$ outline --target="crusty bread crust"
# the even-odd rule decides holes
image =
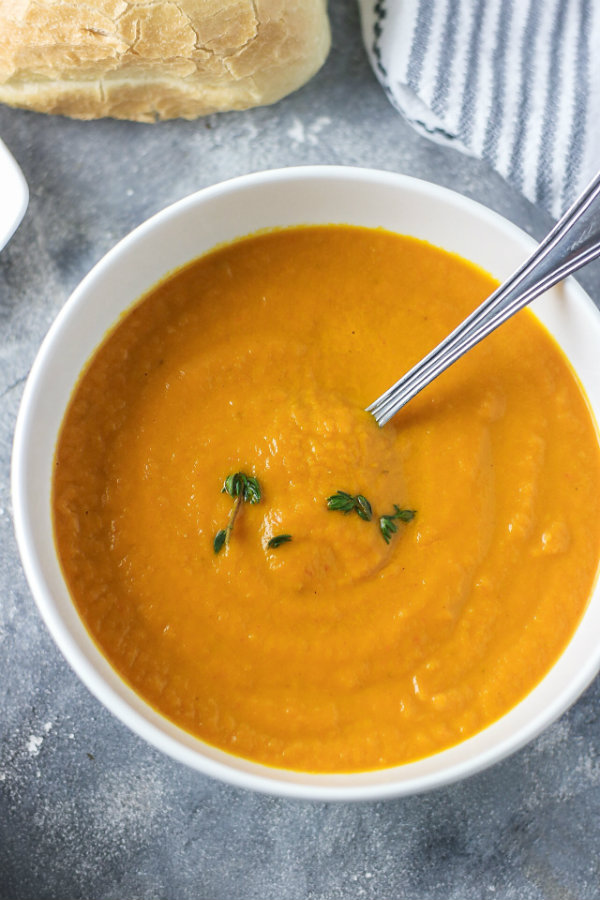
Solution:
[[[325,0],[0,0],[0,102],[42,112],[60,114],[82,119],[109,117],[145,122],[180,117],[191,119],[210,113],[272,103],[304,84],[322,65],[329,49],[330,35]]]

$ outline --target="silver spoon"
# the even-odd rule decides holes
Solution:
[[[600,255],[600,172],[521,267],[500,286],[444,340],[367,408],[380,426],[384,425],[411,399],[460,357],[515,313],[558,282]]]

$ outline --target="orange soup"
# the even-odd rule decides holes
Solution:
[[[74,392],[57,445],[53,498],[56,545],[69,589],[86,628],[123,679],[168,719],[220,749],[269,765],[311,772],[364,771],[413,761],[461,742],[502,716],[530,692],[562,653],[586,606],[596,574],[600,547],[600,455],[596,430],[581,390],[560,350],[530,312],[520,313],[452,367],[381,429],[363,409],[457,325],[496,285],[489,276],[465,261],[420,241],[377,230],[331,226],[288,229],[253,236],[216,250],[165,279],[119,322],[89,363]]]

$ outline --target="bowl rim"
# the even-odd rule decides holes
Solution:
[[[235,177],[195,192],[161,209],[124,236],[99,260],[77,286],[56,316],[38,351],[25,386],[15,428],[12,457],[11,484],[14,528],[24,571],[36,604],[53,638],[71,667],[94,696],[136,734],[161,751],[195,769],[232,785],[273,795],[320,801],[369,801],[414,794],[446,785],[473,775],[513,753],[531,741],[560,716],[582,693],[600,669],[600,645],[596,657],[588,659],[576,677],[527,725],[471,759],[409,780],[393,780],[393,772],[406,770],[406,765],[373,772],[332,775],[289,771],[249,762],[245,770],[240,767],[240,758],[220,751],[220,760],[201,753],[200,747],[213,748],[195,739],[199,749],[190,748],[149,721],[111,687],[79,646],[57,609],[31,538],[25,492],[27,473],[24,463],[27,442],[32,439],[32,404],[43,387],[44,369],[71,313],[83,303],[90,287],[154,230],[166,226],[189,208],[213,198],[234,193],[245,187],[298,179],[335,179],[382,183],[389,182],[400,188],[410,189],[464,211],[532,249],[537,243],[519,227],[487,207],[450,189],[409,176],[389,171],[348,166],[310,165],[261,171]],[[591,298],[570,278],[567,289],[600,323],[600,313]],[[390,781],[376,784],[360,783],[362,775],[390,773]],[[129,308],[140,298],[134,296]]]

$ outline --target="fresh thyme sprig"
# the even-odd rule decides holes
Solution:
[[[360,518],[366,521],[370,521],[372,517],[372,509],[368,500],[362,495],[352,495],[344,491],[339,490],[327,499],[327,506],[329,510],[336,511],[340,511],[346,514],[355,511]]]
[[[276,549],[282,544],[292,541],[292,536],[289,534],[282,534],[271,537],[267,544],[267,549]]]
[[[372,507],[368,500],[362,495],[352,495],[347,492],[339,490],[327,499],[328,510],[340,511],[346,514],[355,511],[359,517],[368,522],[372,519]],[[398,527],[395,521],[409,522],[416,516],[416,511],[402,508],[394,503],[394,513],[379,517],[379,529],[385,541],[389,543],[393,534],[397,532]]]
[[[220,529],[215,536],[213,543],[214,553],[218,554],[224,546],[228,545],[235,521],[242,504],[246,502],[252,504],[258,503],[261,498],[261,489],[257,479],[242,472],[227,475],[221,492],[229,494],[235,501],[229,517],[228,524],[224,529]]]
[[[406,523],[412,521],[416,514],[416,510],[401,508],[394,503],[394,514],[382,515],[379,519],[379,528],[384,539],[388,544],[392,537],[398,530],[398,526],[394,520],[398,520]]]
[[[228,493],[235,501],[230,513],[227,526],[216,533],[213,542],[214,553],[218,554],[224,546],[228,546],[236,518],[243,503],[257,504],[261,499],[261,489],[257,478],[238,471],[227,476],[223,484],[222,493]],[[364,495],[353,495],[339,489],[335,494],[327,498],[327,506],[329,510],[342,512],[348,514],[354,511],[364,521],[371,521],[373,516],[371,504]],[[380,532],[385,542],[389,543],[392,537],[398,530],[397,520],[406,523],[413,520],[416,514],[415,510],[400,507],[394,503],[394,513],[380,516],[378,521]],[[270,538],[267,544],[267,549],[276,549],[285,543],[292,541],[292,534],[280,534]]]

